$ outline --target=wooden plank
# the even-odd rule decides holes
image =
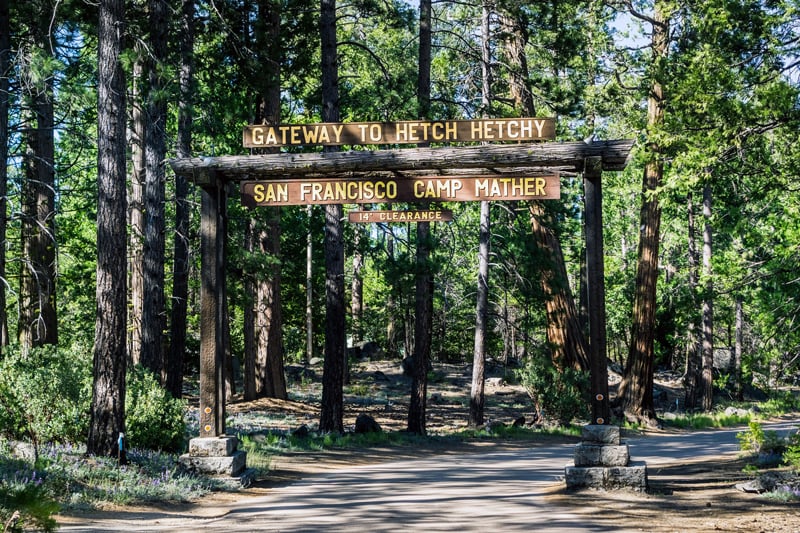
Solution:
[[[623,170],[627,163],[634,140],[616,140],[589,143],[579,142],[467,146],[439,148],[414,148],[390,150],[364,150],[328,153],[289,153],[235,156],[179,158],[169,161],[173,171],[195,181],[199,177],[205,178],[212,170],[222,179],[233,181],[284,177],[288,175],[302,177],[348,178],[376,172],[381,173],[423,172],[429,175],[441,173],[466,174],[465,170],[480,169],[480,174],[501,173],[507,169],[528,174],[545,169],[581,172],[587,157],[601,157],[603,170]]]
[[[320,123],[309,124],[249,125],[243,128],[243,146],[249,148],[347,145],[392,145],[403,144],[511,141],[515,142],[551,140],[555,138],[555,118],[528,118],[519,118],[462,120],[427,120],[384,122]]]
[[[249,207],[321,204],[353,204],[434,201],[529,200],[560,199],[560,178],[553,174],[541,176],[511,177],[485,176],[465,176],[451,177],[431,176],[415,178],[387,180],[342,179],[316,180],[303,179],[244,181],[240,184],[242,204]]]

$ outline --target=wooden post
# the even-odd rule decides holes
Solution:
[[[201,336],[200,357],[200,437],[217,437],[225,434],[225,390],[223,358],[224,354],[223,328],[225,289],[225,228],[226,188],[219,180],[213,179],[201,186],[201,301],[200,332]]]
[[[601,178],[602,170],[602,157],[590,157],[585,160],[584,174],[586,255],[588,292],[590,369],[592,401],[592,424],[609,424],[610,412],[608,396],[608,379],[606,345],[606,318],[604,280],[604,263]]]

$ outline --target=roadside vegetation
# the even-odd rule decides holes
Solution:
[[[750,461],[745,468],[746,472],[753,474],[754,480],[741,489],[763,494],[764,497],[781,501],[800,501],[800,426],[787,435],[780,435],[775,431],[763,429],[761,422],[751,421],[747,430],[736,434],[741,451]]]

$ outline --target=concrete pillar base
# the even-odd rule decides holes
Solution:
[[[219,437],[195,438],[190,440],[188,453],[180,456],[179,463],[186,470],[204,475],[226,478],[233,482],[237,482],[242,485],[249,485],[254,478],[255,470],[246,468],[246,452],[237,449],[238,443],[236,437],[223,436]]]
[[[565,466],[565,479],[568,490],[585,488],[602,489],[617,489],[626,488],[644,492],[647,488],[647,470],[645,462],[631,462],[628,445],[620,440],[620,428],[615,426],[589,424],[582,429],[582,442],[575,447],[574,464]]]

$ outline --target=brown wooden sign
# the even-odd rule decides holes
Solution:
[[[397,202],[443,201],[524,200],[560,199],[560,180],[558,175],[544,175],[524,177],[493,176],[433,176],[383,180],[355,179],[324,179],[314,180],[304,179],[244,181],[240,184],[242,204],[249,207],[321,204],[355,204]]]
[[[415,222],[439,222],[452,221],[453,217],[452,211],[448,210],[377,210],[373,211],[353,211],[348,214],[348,220],[352,223],[392,223]]]
[[[555,120],[551,118],[507,118],[497,119],[377,122],[263,125],[247,125],[243,131],[243,146],[249,148],[328,145],[378,145],[502,141],[539,141],[555,139]]]

